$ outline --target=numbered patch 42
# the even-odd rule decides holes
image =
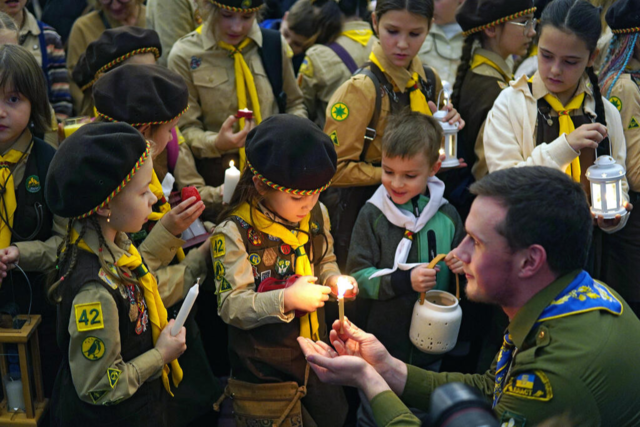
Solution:
[[[76,320],[77,330],[82,332],[87,331],[102,329],[104,328],[102,309],[100,302],[93,302],[91,303],[74,305],[75,314]]]

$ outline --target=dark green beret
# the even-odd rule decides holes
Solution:
[[[261,0],[209,0],[212,4],[220,8],[235,12],[242,12],[247,13],[254,12],[260,9],[265,1]]]
[[[606,21],[614,34],[628,34],[640,32],[640,0],[617,0],[608,10],[606,14]]]
[[[463,30],[465,38],[467,36],[518,18],[531,13],[535,11],[533,0],[466,0],[458,9],[456,13],[456,20]]]
[[[182,76],[159,65],[131,65],[127,64],[107,73],[96,81],[93,88],[93,97],[98,116],[110,121],[125,122],[133,126],[139,126],[147,124],[160,124],[169,122],[183,114],[188,109],[188,88]]]
[[[287,114],[279,114],[268,118],[250,132],[247,137],[245,146],[247,162],[247,167],[267,185],[277,190],[293,194],[308,195],[320,193],[328,187],[336,171],[337,161],[337,155],[331,139],[310,120]]]
[[[50,163],[45,186],[45,197],[48,205],[53,213],[64,218],[84,218],[96,212],[98,208],[103,207],[118,194],[130,180],[140,167],[149,157],[149,145],[141,133],[126,123],[107,123],[97,122],[82,126],[63,142]]]

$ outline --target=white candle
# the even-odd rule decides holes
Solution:
[[[240,172],[234,165],[234,161],[230,161],[230,166],[225,172],[224,184],[223,193],[223,203],[230,203],[232,197],[236,187],[240,178]]]
[[[171,330],[171,335],[176,336],[184,325],[185,321],[191,310],[199,293],[199,282],[200,278],[198,278],[196,283],[189,291],[177,316],[174,324]]]
[[[8,378],[5,383],[7,394],[7,407],[9,411],[12,411],[18,409],[25,411],[25,405],[23,393],[23,388],[21,380],[12,380]]]
[[[344,333],[344,295],[347,290],[353,289],[353,286],[345,276],[339,277],[337,282],[338,290],[339,315],[339,319],[341,327],[340,333]]]

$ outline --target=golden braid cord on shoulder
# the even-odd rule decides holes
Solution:
[[[528,14],[535,12],[537,8],[533,6],[532,8],[521,11],[505,17],[499,19],[487,24],[477,27],[471,29],[467,31],[463,32],[463,36],[466,37],[470,35],[484,30],[485,29],[491,28],[504,23],[521,17]]]
[[[298,195],[303,196],[314,195],[322,192],[326,190],[331,184],[331,180],[323,186],[314,190],[300,190],[288,188],[272,182],[263,176],[252,166],[248,160],[247,160],[246,164],[254,175],[260,179],[264,184],[276,190],[290,194]]]

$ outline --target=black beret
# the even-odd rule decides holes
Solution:
[[[153,30],[130,26],[124,26],[116,28],[105,30],[96,41],[89,44],[85,53],[88,66],[93,78],[97,78],[97,75],[105,72],[132,56],[137,54],[148,53],[153,53],[157,60],[161,55],[162,49],[158,33]]]
[[[252,172],[266,184],[275,189],[289,193],[303,195],[310,195],[320,193],[328,187],[336,171],[337,155],[330,137],[320,130],[317,125],[307,119],[287,114],[280,114],[268,118],[250,132],[247,137],[245,146],[248,165]]]
[[[93,89],[93,97],[98,116],[110,121],[118,121],[125,122],[133,126],[140,126],[146,124],[160,124],[169,122],[183,114],[188,107],[188,88],[183,78],[176,73],[158,65],[130,65],[126,64],[104,75],[95,82]]]
[[[261,8],[263,4],[263,0],[209,0],[212,4],[220,8],[235,12],[240,12],[247,13],[254,12]]]
[[[89,68],[85,53],[82,53],[77,62],[72,72],[72,78],[75,83],[83,90],[90,85],[94,77]]]
[[[149,145],[141,133],[126,123],[106,123],[98,122],[84,125],[65,140],[61,145],[50,163],[45,186],[45,197],[48,205],[53,213],[64,218],[84,218],[94,213],[98,208],[103,207],[117,194],[122,190],[142,164],[149,158]]]
[[[614,34],[628,34],[640,32],[640,0],[617,0],[608,10],[606,14],[606,21]]]
[[[533,0],[466,0],[458,9],[456,13],[456,20],[463,30],[465,38],[467,36],[501,24],[508,21],[516,19],[524,15],[534,12]]]

